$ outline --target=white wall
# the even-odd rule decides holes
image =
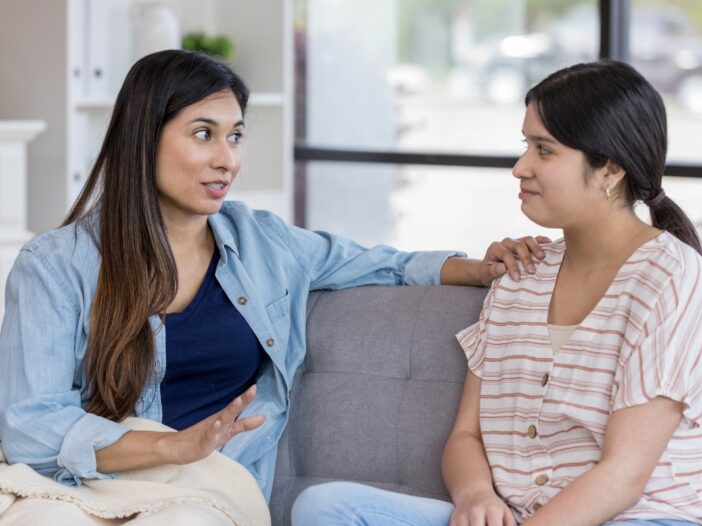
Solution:
[[[28,229],[36,233],[41,232],[56,226],[62,221],[65,211],[65,187],[64,183],[66,160],[65,120],[66,116],[66,54],[65,50],[66,28],[66,4],[62,1],[28,0],[0,0],[0,120],[23,119],[39,119],[47,122],[47,130],[28,146]]]

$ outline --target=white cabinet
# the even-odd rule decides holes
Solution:
[[[58,225],[79,193],[96,157],[107,126],[118,89],[132,61],[132,35],[134,4],[147,2],[137,0],[1,0],[0,12],[0,118],[35,118],[47,121],[48,129],[29,150],[28,197],[28,222],[30,230],[40,232]],[[244,144],[243,164],[238,183],[234,185],[230,197],[248,202],[253,206],[272,210],[288,220],[292,219],[292,194],[293,152],[292,137],[293,67],[291,2],[283,0],[162,0],[161,4],[169,4],[179,19],[182,33],[194,30],[228,34],[237,47],[233,65],[253,91],[247,115],[247,137]]]
[[[26,226],[26,145],[45,129],[45,123],[38,121],[0,121],[0,320],[2,320],[4,309],[4,295],[6,279],[17,254],[26,241],[30,239],[31,235]]]

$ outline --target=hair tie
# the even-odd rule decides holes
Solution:
[[[657,206],[658,205],[665,199],[666,195],[663,189],[661,188],[657,195],[651,199],[645,201],[645,203],[648,207],[652,208]]]

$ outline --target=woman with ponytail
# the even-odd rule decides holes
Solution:
[[[372,284],[389,285],[438,284],[485,285],[508,270],[517,274],[517,259],[529,268],[538,246],[533,238],[492,244],[484,260],[469,260],[454,252],[400,252],[384,245],[368,249],[334,235],[291,227],[272,214],[224,199],[239,171],[248,89],[229,68],[203,55],[171,49],[144,57],[131,68],[119,93],[101,151],[83,191],[62,227],[39,236],[22,248],[7,281],[6,310],[0,334],[0,440],[8,464],[23,463],[63,484],[79,486],[83,480],[109,479],[122,472],[168,465],[188,465],[218,450],[248,468],[266,497],[270,495],[278,440],[287,422],[291,382],[305,355],[306,302],[310,289],[333,289]],[[56,502],[26,517],[15,511],[16,524],[62,524]],[[131,430],[121,423],[129,415],[167,424],[172,432]],[[0,524],[13,523],[0,505]],[[200,523],[184,519],[187,524],[211,523],[203,510]],[[20,499],[16,511],[32,499]],[[172,524],[162,516],[157,524]]]
[[[702,258],[696,228],[662,188],[667,144],[665,107],[656,90],[631,66],[613,61],[574,65],[550,75],[527,93],[523,129],[525,150],[513,169],[523,213],[542,226],[563,229],[563,238],[544,247],[546,256],[535,272],[516,282],[507,274],[492,284],[478,322],[457,335],[467,357],[469,370],[457,418],[446,445],[442,465],[445,483],[454,503],[410,497],[354,484],[336,483],[309,488],[298,499],[292,512],[295,526],[381,525],[464,526],[580,526],[689,525],[702,524]],[[649,225],[634,213],[634,203],[645,202],[651,214]]]

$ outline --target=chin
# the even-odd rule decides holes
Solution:
[[[521,208],[522,213],[530,220],[536,224],[540,226],[545,228],[556,229],[562,228],[562,224],[554,220],[554,218],[549,217],[548,214],[540,213],[530,208],[527,203],[522,203]]]
[[[196,207],[196,213],[204,215],[210,215],[218,213],[221,209],[225,200],[217,201],[210,200],[210,201],[203,203]]]

